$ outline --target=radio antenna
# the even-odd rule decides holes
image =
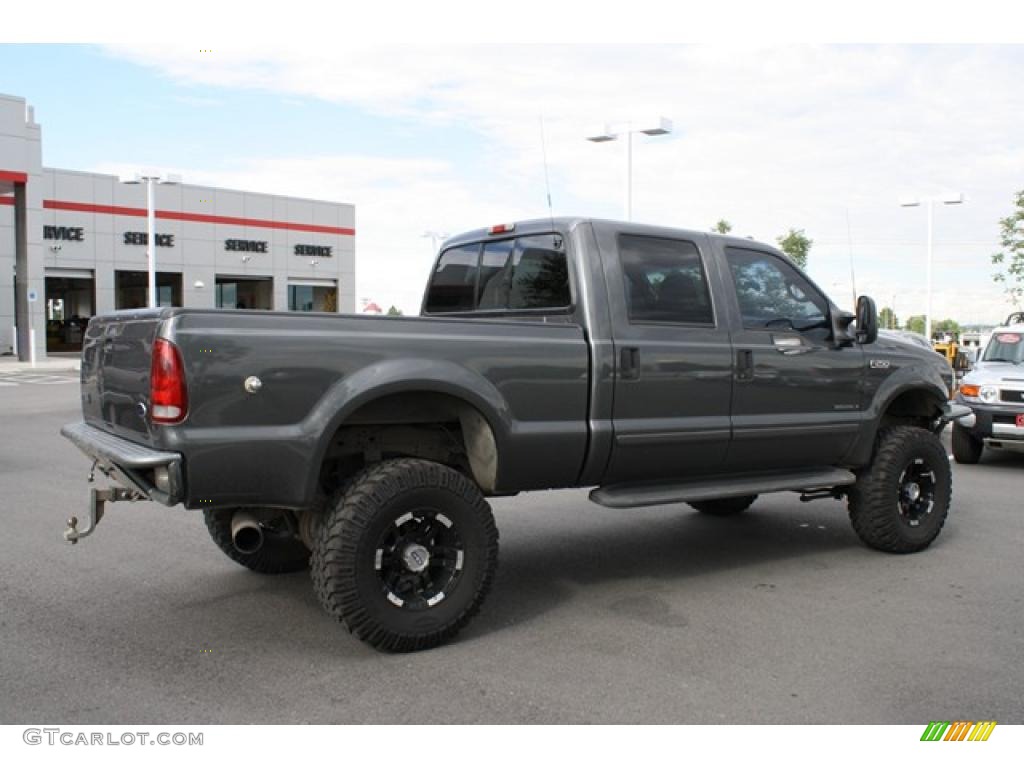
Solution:
[[[846,207],[846,218],[848,234],[848,241],[849,263],[850,268],[851,284],[853,295],[853,303],[855,308],[857,303],[857,294],[855,278],[852,236],[852,229],[850,219],[849,207]]]
[[[546,152],[546,142],[544,118],[542,115],[540,119],[541,134],[542,152],[547,204],[550,222],[554,231],[553,211]]]

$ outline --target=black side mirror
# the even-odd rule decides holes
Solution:
[[[869,344],[875,342],[878,336],[878,318],[875,302],[870,297],[863,295],[858,298],[856,310],[856,341],[861,344]]]

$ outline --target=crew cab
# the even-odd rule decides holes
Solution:
[[[937,435],[946,423],[969,409],[947,403],[953,373],[941,356],[894,338],[879,338],[874,302],[861,296],[856,315],[842,311],[779,250],[750,240],[671,228],[582,218],[557,218],[494,226],[455,236],[443,244],[426,289],[420,317],[378,317],[180,308],[123,311],[92,318],[86,332],[81,371],[82,420],[61,430],[112,484],[92,492],[86,528],[71,519],[65,535],[72,543],[93,532],[108,503],[144,499],[201,511],[214,542],[229,558],[254,571],[273,573],[309,568],[320,603],[358,637],[377,648],[400,651],[428,648],[453,637],[479,611],[497,565],[498,535],[487,498],[555,488],[590,488],[590,500],[615,509],[683,503],[712,516],[742,513],[764,492],[795,491],[802,500],[846,497],[853,527],[866,545],[889,552],[921,551],[935,539],[946,519],[951,493],[950,463]]]

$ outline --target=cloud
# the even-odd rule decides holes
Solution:
[[[918,47],[731,47],[532,45],[446,46],[340,46],[331,50],[218,49],[216,56],[199,56],[193,49],[146,46],[110,47],[109,54],[144,65],[185,84],[248,89],[342,104],[376,119],[449,130],[454,140],[470,134],[479,142],[470,166],[460,166],[448,157],[350,156],[304,157],[294,151],[275,159],[232,158],[233,172],[189,170],[190,177],[218,184],[355,202],[359,219],[357,245],[360,292],[383,296],[389,274],[407,309],[417,303],[423,277],[424,229],[458,230],[518,217],[546,215],[540,121],[543,115],[547,162],[556,212],[620,216],[623,181],[621,143],[595,145],[582,140],[584,127],[602,120],[664,114],[676,121],[676,131],[668,137],[635,140],[633,186],[636,219],[702,229],[723,217],[735,223],[737,232],[770,242],[789,227],[804,228],[817,243],[811,254],[811,272],[824,285],[848,282],[850,237],[861,285],[899,296],[908,313],[923,312],[924,212],[897,207],[899,196],[955,190],[968,193],[968,205],[936,211],[936,311],[994,321],[1007,310],[990,279],[989,254],[996,248],[998,219],[1007,214],[1014,190],[1024,187],[1024,105],[1019,80],[1024,54],[1019,48],[938,46]]]

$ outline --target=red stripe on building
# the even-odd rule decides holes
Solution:
[[[12,197],[0,197],[0,205],[5,205],[14,206],[16,200]]]
[[[335,227],[270,220],[223,216],[189,212],[158,210],[154,213],[158,219],[267,228],[328,234],[354,236],[356,231],[352,228]],[[43,207],[49,209],[141,217],[147,217],[147,209],[119,206],[101,205],[55,200],[43,200]]]
[[[0,181],[20,183],[23,184],[27,184],[27,174],[22,172],[17,172],[4,170],[0,170]]]

